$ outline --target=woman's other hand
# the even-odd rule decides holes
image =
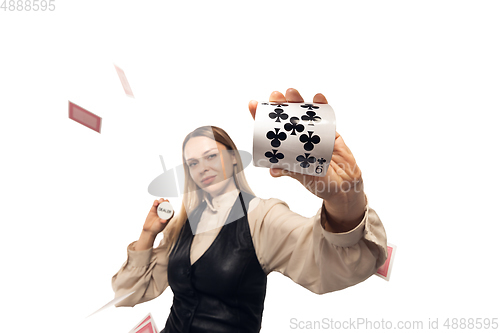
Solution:
[[[164,201],[169,201],[162,198],[158,200],[155,200],[146,218],[139,240],[135,243],[134,248],[137,251],[141,251],[146,250],[152,247],[157,235],[162,232],[168,223],[173,217],[173,216],[168,220],[162,219],[158,216],[157,212],[157,208],[160,203]]]
[[[159,200],[155,200],[146,218],[146,220],[143,226],[143,232],[147,232],[155,236],[161,232],[162,232],[168,223],[172,218],[172,217],[168,220],[162,219],[158,216],[157,212],[157,208],[159,204],[167,200],[160,198]]]

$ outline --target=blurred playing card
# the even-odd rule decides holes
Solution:
[[[136,291],[134,291],[122,296],[120,296],[114,299],[109,302],[93,313],[88,316],[87,317],[87,318],[109,307],[116,304],[125,299],[134,293]]]
[[[150,313],[146,316],[146,317],[142,319],[140,323],[134,327],[135,328],[128,333],[158,333],[158,329]]]
[[[123,70],[115,65],[114,65],[126,94],[129,96],[134,97],[130,86]]]
[[[71,102],[69,102],[69,118],[75,121],[100,133],[101,129],[102,118],[90,112]]]
[[[396,250],[397,247],[395,245],[388,243],[387,246],[388,256],[384,264],[380,267],[379,268],[375,274],[380,277],[388,281],[390,277],[393,264]]]
[[[137,329],[142,326],[148,322],[150,322],[152,317],[150,313],[148,313],[148,315],[144,318],[142,320],[139,324],[134,327],[134,329]]]

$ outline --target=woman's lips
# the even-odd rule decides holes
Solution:
[[[209,177],[203,180],[202,183],[206,185],[210,184],[215,178],[215,176],[210,176],[212,177]]]

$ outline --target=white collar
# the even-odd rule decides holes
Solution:
[[[236,187],[236,189],[213,198],[212,197],[212,202],[207,198],[207,194],[208,193],[204,192],[204,197],[203,202],[204,200],[207,204],[207,205],[213,212],[217,212],[220,208],[223,208],[232,207],[235,201],[239,194],[239,191]]]

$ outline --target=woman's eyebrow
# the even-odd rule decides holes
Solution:
[[[213,150],[218,150],[218,148],[212,148],[208,150],[203,153],[202,156],[204,156],[208,153]],[[189,161],[197,159],[198,158],[196,158],[192,157],[194,158],[190,158],[185,161]]]

